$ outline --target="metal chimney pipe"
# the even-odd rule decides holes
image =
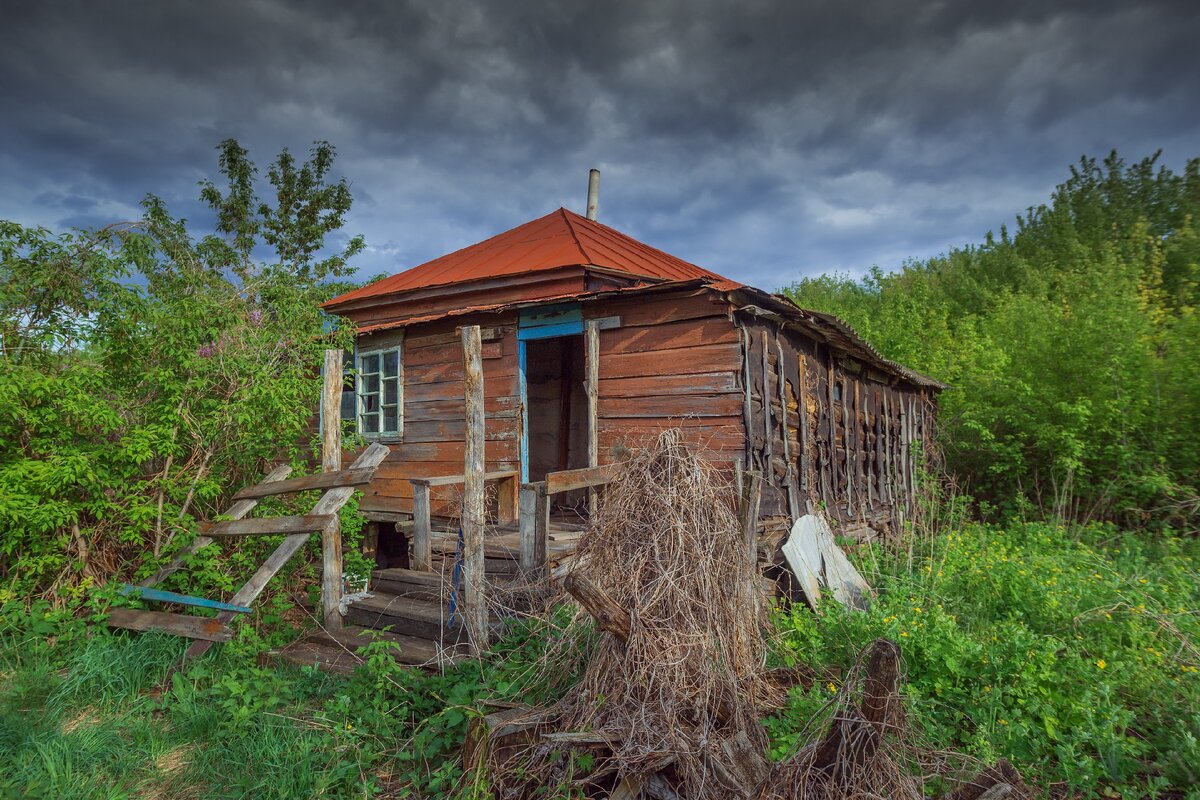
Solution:
[[[586,212],[586,218],[593,221],[597,219],[598,201],[600,173],[598,169],[592,168],[589,173],[588,190]]]

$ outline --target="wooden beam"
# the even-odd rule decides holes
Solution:
[[[240,613],[251,613],[253,609],[243,606],[238,606],[214,600],[179,594],[172,592],[145,587],[122,584],[118,591],[122,596],[133,596],[152,601],[173,603],[217,610],[222,610]]]
[[[797,519],[800,515],[798,493],[796,482],[796,473],[790,450],[790,435],[788,427],[788,411],[786,393],[787,384],[784,363],[784,352],[776,331],[774,336],[777,356],[776,372],[777,376],[777,385],[781,410],[780,428],[781,432],[785,465],[785,476],[786,492],[790,521]]]
[[[748,332],[744,326],[739,325],[739,330],[742,348],[743,418],[745,442],[744,465],[747,470],[753,467],[753,441],[752,426],[753,422],[752,413],[751,387],[749,365],[751,350]]]
[[[768,340],[766,330],[761,330],[760,334],[761,354],[761,367],[763,424],[765,441],[764,446],[764,460],[762,472],[767,485],[774,485],[772,460],[773,452],[773,434],[771,420],[771,400],[769,390],[769,367]]]
[[[428,571],[432,569],[431,538],[432,540],[431,521],[430,485],[416,480],[411,482],[413,487],[413,516],[412,565],[413,569],[419,571]]]
[[[408,480],[414,485],[420,484],[430,487],[439,487],[464,484],[466,476],[457,474],[453,475],[430,477],[415,477]],[[502,481],[508,479],[519,478],[519,470],[501,470],[484,473],[484,481]]]
[[[599,434],[598,421],[599,365],[599,321],[589,319],[585,324],[585,390],[587,397],[587,466],[593,468],[598,467]],[[596,509],[597,494],[593,486],[589,491],[589,512]]]
[[[137,586],[150,587],[160,583],[183,566],[187,559],[196,552],[212,543],[215,539],[201,535],[175,555],[170,562],[150,576],[138,582]],[[221,516],[236,520],[243,518],[255,508],[258,502],[256,499],[240,499],[229,506]],[[256,485],[260,486],[281,481],[287,478],[292,469],[290,465],[280,464],[273,469]]]
[[[463,572],[465,611],[464,617],[474,653],[479,656],[487,647],[489,637],[485,590],[484,529],[485,523],[485,424],[483,374],[479,326],[464,326],[461,330],[464,364],[464,397],[466,409],[466,438],[464,454],[464,475],[463,506],[461,518],[464,547]]]
[[[522,572],[531,574],[544,568],[548,558],[549,524],[549,502],[546,481],[523,485],[520,491],[519,531],[520,553],[519,558]]]
[[[310,533],[299,533],[288,536],[230,601],[234,605],[249,606],[265,588],[270,579],[280,571],[287,562],[308,540]],[[351,487],[338,487],[327,490],[312,510],[311,514],[330,515],[336,517],[337,513],[353,495],[355,489]],[[364,469],[376,467],[385,460],[391,450],[385,445],[374,443],[364,450],[351,466],[351,469]],[[194,642],[183,655],[185,660],[203,655],[211,646],[211,642]],[[221,612],[216,618],[225,624],[233,618],[232,612]]]
[[[217,618],[198,617],[165,612],[119,608],[110,610],[107,623],[111,627],[140,631],[159,631],[198,640],[209,646],[214,642],[226,642],[232,638],[232,632],[226,624]]]
[[[302,491],[331,488],[342,486],[359,486],[367,484],[372,480],[376,470],[341,470],[321,473],[278,481],[260,483],[243,488],[234,495],[234,499],[255,499]]]
[[[328,526],[331,520],[330,515],[313,515],[272,517],[210,523],[204,530],[204,535],[213,538],[287,534],[322,531]]]
[[[762,482],[762,474],[754,469],[745,473],[739,499],[738,517],[749,556],[752,564],[757,563],[757,537],[758,521]]]
[[[808,453],[808,443],[807,398],[808,392],[806,370],[806,358],[803,352],[797,352],[799,385],[797,389],[800,451],[798,459],[799,479],[801,496],[807,504],[809,497],[809,491],[808,478],[812,463]]]
[[[574,490],[602,486],[612,481],[620,468],[618,462],[601,466],[553,472],[547,474],[545,483],[546,487],[546,494],[553,495]]]
[[[322,472],[328,474],[340,472],[342,463],[341,420],[341,397],[344,386],[343,367],[343,354],[341,349],[326,349],[324,356],[324,374],[322,400],[324,426],[322,430]],[[342,628],[341,600],[343,589],[343,556],[340,523],[335,515],[332,521],[322,526],[322,578],[321,589],[323,625],[327,628],[338,629]]]

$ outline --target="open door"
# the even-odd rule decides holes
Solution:
[[[549,472],[588,467],[588,403],[585,387],[585,349],[582,318],[578,305],[567,306],[560,305],[531,310],[522,314],[518,334],[523,419],[521,449],[522,483],[542,481]],[[555,496],[554,505],[577,506],[587,494],[582,492],[577,495]]]

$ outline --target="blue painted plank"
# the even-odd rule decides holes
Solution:
[[[120,594],[127,596],[137,596],[143,599],[162,602],[170,602],[193,606],[240,613],[252,613],[252,608],[208,599],[183,595],[167,591],[144,587],[122,584],[120,588]]]
[[[582,334],[583,330],[582,320],[576,320],[529,328],[518,328],[518,341],[527,341]]]

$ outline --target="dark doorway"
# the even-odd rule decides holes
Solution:
[[[376,566],[383,569],[396,568],[410,569],[409,537],[399,524],[387,522],[378,522],[377,527],[375,557]]]
[[[528,431],[528,479],[532,482],[543,481],[549,472],[587,467],[587,402],[583,387],[584,365],[584,346],[581,334],[527,341],[525,370]],[[564,496],[555,498],[556,504],[575,505],[579,497]]]

